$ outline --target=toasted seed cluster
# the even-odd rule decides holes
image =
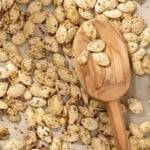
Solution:
[[[94,61],[97,65],[104,66],[108,66],[110,64],[110,60],[107,54],[103,52],[105,48],[105,42],[101,39],[96,39],[97,35],[97,32],[95,27],[91,22],[85,21],[82,26],[82,29],[84,33],[88,38],[92,40],[92,41],[89,42],[87,46],[87,49],[81,52],[77,58],[76,57],[77,62],[81,65],[85,65],[88,61],[89,55],[89,53],[92,53],[92,57]]]
[[[91,98],[81,87],[74,69],[70,64],[74,55],[74,51],[72,47],[72,42],[79,27],[81,26],[84,33],[90,40],[86,50],[81,53],[77,59],[80,65],[87,64],[89,53],[91,53],[95,63],[101,66],[107,66],[111,63],[107,55],[104,50],[106,46],[104,41],[97,37],[97,32],[95,27],[87,20],[103,15],[109,18],[121,31],[127,43],[129,55],[132,63],[132,69],[138,75],[150,75],[150,57],[145,50],[150,43],[150,28],[146,26],[143,18],[139,15],[135,15],[136,3],[132,0],[36,0],[32,1],[28,0],[0,0],[0,115],[5,118],[14,123],[19,124],[23,116],[29,128],[23,132],[23,139],[18,139],[12,138],[12,132],[0,122],[0,140],[4,140],[4,144],[0,146],[3,150],[67,150],[71,149],[70,143],[81,141],[83,144],[88,145],[91,150],[99,150],[99,148],[109,150],[115,150],[115,143],[112,134],[112,130],[110,121],[108,117],[105,104],[96,100]],[[150,132],[150,122],[146,121],[138,125],[134,123],[129,123],[128,137],[130,142],[131,150],[146,150],[150,149],[150,140],[146,137]],[[143,106],[139,99],[132,98],[128,98],[128,107],[130,111],[136,114],[143,113]],[[125,105],[121,104],[122,110],[124,114],[128,111]],[[60,130],[63,128],[61,134],[55,135],[53,131]],[[46,146],[44,147],[39,144],[40,141],[44,142]],[[53,11],[48,11],[53,5]],[[97,135],[92,133],[96,131]]]

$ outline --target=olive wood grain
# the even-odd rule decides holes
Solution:
[[[83,65],[79,65],[76,61],[77,56],[83,51],[86,50],[87,45],[90,41],[83,32],[81,26],[76,35],[73,43],[73,47],[75,54],[75,69],[81,84],[88,93],[92,97],[102,101],[107,102],[107,109],[112,123],[113,133],[116,142],[117,150],[129,150],[128,142],[124,123],[118,100],[125,94],[129,87],[130,83],[130,66],[127,49],[126,44],[123,37],[116,27],[105,17],[100,17],[89,21],[96,27],[99,38],[105,41],[106,45],[106,49],[105,51],[108,55],[111,61],[110,65],[106,67],[101,67],[96,64],[93,60],[90,53],[89,58],[87,64]]]
[[[116,142],[116,146],[117,150],[129,150],[129,146],[127,138],[125,126],[124,121],[122,115],[123,115],[121,109],[119,101],[112,101],[108,103],[107,106],[108,115],[109,115],[112,126],[113,133],[114,133],[113,135]]]

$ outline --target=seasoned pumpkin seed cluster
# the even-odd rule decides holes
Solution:
[[[92,53],[92,57],[98,65],[105,66],[109,65],[110,61],[108,57],[104,52],[105,46],[105,42],[101,39],[97,37],[97,33],[95,27],[91,24],[89,24],[88,20],[100,15],[104,15],[114,22],[123,34],[128,46],[129,55],[131,60],[134,72],[139,75],[150,74],[150,56],[146,53],[146,49],[150,42],[150,28],[146,26],[145,22],[141,16],[135,15],[136,3],[132,0],[36,0],[32,1],[28,0],[0,0],[0,91],[0,111],[1,115],[10,121],[19,124],[23,116],[29,128],[23,134],[23,140],[12,138],[11,133],[4,125],[0,125],[0,140],[4,140],[4,144],[1,149],[8,150],[20,150],[24,149],[29,150],[70,150],[70,143],[81,141],[83,144],[88,145],[93,150],[105,149],[110,150],[116,150],[112,134],[111,125],[106,110],[105,104],[97,101],[88,96],[81,86],[76,75],[74,68],[70,64],[74,55],[74,51],[72,47],[72,43],[75,35],[79,27],[83,26],[83,31],[91,41],[87,46],[87,50],[83,51],[78,59],[79,64],[86,64],[89,52]],[[150,149],[150,140],[144,137],[150,133],[149,124],[149,120],[139,125],[132,123],[129,126],[128,136],[132,150],[146,149]],[[131,97],[128,101],[129,108],[133,113],[138,114],[143,113],[143,107],[139,100]],[[55,137],[54,131],[63,128],[64,132]],[[47,145],[41,148],[37,142],[42,141]],[[126,107],[123,103],[121,106],[124,113],[128,112]],[[54,10],[50,12],[49,6],[53,6]],[[93,134],[96,130],[97,134]]]
[[[86,37],[87,37],[91,40],[93,40],[88,43],[86,50],[82,51],[76,59],[79,64],[81,65],[85,65],[88,61],[89,56],[89,52],[92,53],[92,58],[97,65],[104,66],[108,66],[110,64],[110,60],[107,54],[103,52],[105,49],[105,43],[102,39],[98,38],[96,37],[98,37],[97,32],[95,27],[91,22],[85,21],[82,25],[82,30]]]

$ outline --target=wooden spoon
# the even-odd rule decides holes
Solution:
[[[73,48],[75,52],[75,69],[81,84],[82,84],[83,88],[87,91],[89,95],[98,100],[106,102],[107,106],[107,110],[112,124],[113,134],[115,141],[117,150],[129,150],[129,146],[124,123],[122,113],[120,106],[119,99],[125,94],[128,89],[130,85],[130,66],[127,49],[125,42],[123,37],[117,28],[108,19],[104,17],[100,17],[89,21],[96,27],[98,35],[105,41],[106,45],[106,49],[105,51],[108,55],[112,63],[107,67],[101,67],[96,64],[93,60],[90,53],[89,58],[87,64],[83,65],[79,65],[76,60],[77,57],[84,49],[85,51],[87,46],[90,41],[83,32],[81,26],[76,34],[73,45]]]

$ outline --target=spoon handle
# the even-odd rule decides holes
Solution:
[[[111,101],[107,103],[107,109],[110,119],[112,126],[113,135],[115,140],[117,150],[129,150],[129,146],[128,139],[126,133],[125,125],[123,119],[123,117],[119,101],[117,100],[115,101]]]

